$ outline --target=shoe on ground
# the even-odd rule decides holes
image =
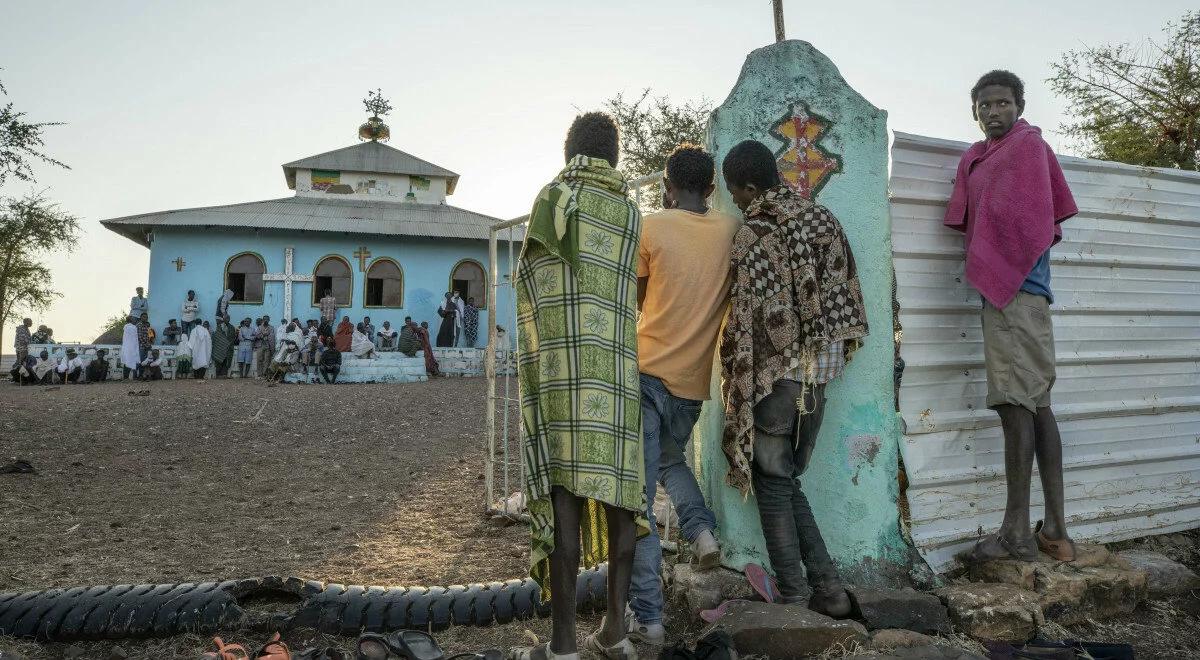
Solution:
[[[599,640],[599,635],[603,627],[603,623],[600,629],[585,638],[584,647],[593,657],[608,660],[638,660],[637,650],[628,636],[613,646],[605,647]]]
[[[849,597],[842,585],[839,581],[831,581],[814,587],[808,606],[809,610],[837,619],[849,617],[852,608]]]
[[[627,604],[625,616],[625,627],[630,640],[651,645],[662,646],[665,642],[665,628],[661,622],[649,624],[643,623],[637,619],[636,615]]]
[[[720,547],[716,539],[711,530],[703,530],[692,543],[694,553],[701,570],[710,570],[715,568],[720,565]]]

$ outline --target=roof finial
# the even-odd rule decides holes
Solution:
[[[367,122],[359,127],[359,140],[386,141],[390,138],[390,128],[380,119],[392,110],[392,106],[388,100],[382,96],[381,89],[369,92],[363,103],[366,109],[371,115]]]

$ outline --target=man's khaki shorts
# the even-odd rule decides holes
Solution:
[[[1005,309],[998,309],[985,300],[982,314],[985,360],[988,388],[987,405],[990,409],[1003,404],[1019,405],[1031,411],[1051,405],[1050,391],[1056,379],[1054,339],[1048,300],[1042,296],[1021,291]]]

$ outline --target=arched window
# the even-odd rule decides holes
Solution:
[[[394,260],[384,257],[375,260],[367,270],[365,286],[365,307],[381,307],[398,308],[403,307],[403,275],[401,269]]]
[[[247,303],[263,303],[263,275],[265,271],[265,265],[262,259],[257,254],[247,252],[236,255],[228,260],[225,270],[225,288],[233,291],[232,301]]]
[[[315,307],[324,296],[326,290],[331,290],[339,307],[350,306],[352,301],[351,285],[352,279],[351,269],[348,262],[340,256],[332,255],[320,259],[314,272],[314,284],[312,288],[312,303]]]
[[[457,264],[452,271],[450,281],[450,291],[457,291],[462,299],[474,298],[475,306],[482,309],[487,307],[487,285],[485,272],[481,264],[473,260],[465,259]]]

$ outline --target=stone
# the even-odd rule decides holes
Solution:
[[[930,644],[922,646],[908,647],[899,647],[884,653],[873,653],[869,655],[854,655],[844,656],[842,660],[966,660],[988,660],[985,656],[954,647]]]
[[[729,632],[740,656],[755,655],[766,656],[774,660],[785,660],[819,655],[830,649],[839,648],[848,649],[856,645],[864,645],[868,640],[866,629],[860,623],[850,620],[836,620],[798,605],[771,604],[760,602],[731,603],[726,614],[709,629]]]
[[[62,652],[62,657],[65,658],[71,659],[84,657],[87,652],[83,647],[76,645],[68,645]]]
[[[1045,617],[1064,625],[1080,624],[1090,618],[1100,620],[1132,612],[1139,602],[1146,599],[1146,573],[1138,570],[1128,570],[1119,566],[1093,567],[1076,568],[1069,564],[1064,564],[1054,570],[1038,570],[1036,591]]]
[[[120,646],[114,646],[110,651],[109,656],[109,660],[125,660],[128,656],[128,652]]]
[[[1008,584],[971,583],[947,586],[934,592],[945,605],[954,626],[966,634],[977,639],[1012,642],[1024,642],[1032,637],[1044,620],[1037,593]]]
[[[900,590],[876,589],[854,586],[849,586],[847,590],[852,601],[854,618],[861,620],[872,630],[894,628],[905,629],[923,633],[951,633],[950,622],[945,608],[938,597],[908,588]]]
[[[1118,557],[1126,562],[1134,569],[1144,571],[1147,576],[1147,590],[1150,597],[1159,597],[1183,594],[1195,589],[1200,589],[1200,576],[1184,565],[1171,559],[1162,553],[1145,550],[1129,550],[1118,553]]]
[[[754,593],[746,579],[741,573],[720,567],[707,571],[702,571],[692,564],[677,564],[674,569],[670,589],[670,597],[673,602],[687,611],[692,620],[698,619],[700,611],[714,608],[724,601],[754,597]]]
[[[872,649],[885,651],[900,647],[912,647],[929,646],[934,644],[934,638],[924,634],[905,629],[883,629],[871,633],[870,644]]]

